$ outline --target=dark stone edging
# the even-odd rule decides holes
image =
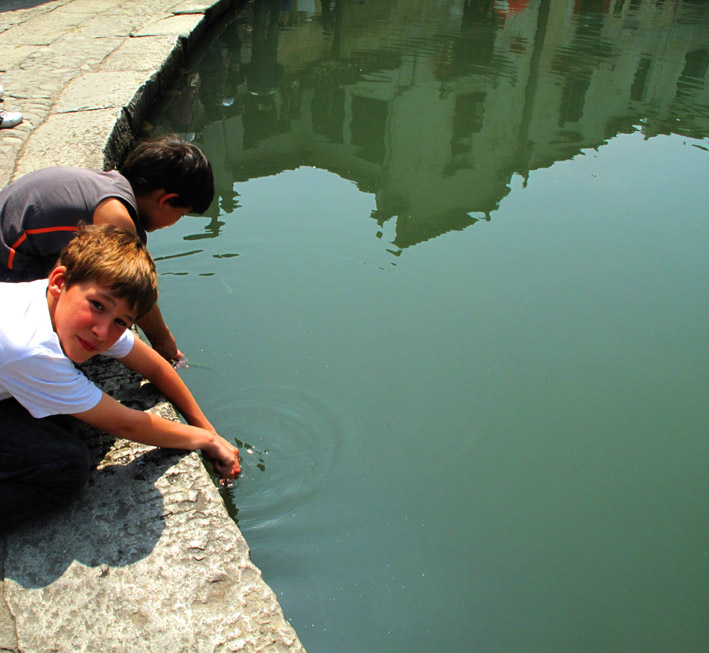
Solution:
[[[248,0],[218,0],[206,9],[202,20],[192,32],[179,38],[174,50],[165,58],[160,67],[138,90],[128,106],[122,108],[122,112],[108,138],[104,150],[104,169],[109,170],[117,167],[130,149],[134,139],[138,135],[150,108],[165,91],[177,74],[179,67],[201,39],[209,27],[220,17],[229,11],[238,9],[248,4]],[[182,14],[189,13],[183,10]]]

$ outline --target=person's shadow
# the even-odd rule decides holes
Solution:
[[[97,568],[103,573],[109,568],[124,567],[135,563],[151,554],[164,529],[164,498],[155,483],[170,467],[178,462],[187,452],[150,449],[127,464],[112,464],[93,471],[84,495],[65,508],[36,518],[8,531],[6,537],[5,578],[14,581],[25,588],[39,588],[48,586],[59,578],[75,560],[88,567]]]
[[[104,571],[111,567],[125,567],[146,558],[154,549],[165,528],[165,509],[163,495],[155,483],[190,452],[159,449],[115,438],[72,418],[67,418],[71,423],[66,425],[86,443],[92,458],[92,469],[88,485],[83,495],[67,506],[23,522],[5,533],[5,577],[26,588],[46,587],[59,578],[75,560],[86,566]],[[165,400],[150,384],[140,385],[140,379],[117,362],[104,359],[82,369],[93,382],[123,403],[139,410],[161,410],[160,402]]]

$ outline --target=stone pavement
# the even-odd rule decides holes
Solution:
[[[0,651],[142,651],[304,651],[300,641],[283,614],[275,596],[249,558],[249,549],[197,454],[160,450],[115,439],[80,424],[77,429],[90,446],[96,465],[86,495],[68,509],[11,531],[0,539]],[[209,24],[245,2],[234,0],[1,0],[0,11],[0,82],[5,88],[5,109],[22,112],[26,120],[16,128],[0,130],[0,187],[30,170],[57,164],[109,168],[121,161],[143,121],[147,108],[171,80],[182,60]],[[103,361],[85,366],[87,374],[100,386],[129,405],[177,419],[172,407],[118,363]]]

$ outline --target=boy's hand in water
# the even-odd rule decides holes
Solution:
[[[221,480],[228,482],[235,478],[241,471],[239,460],[239,452],[238,448],[221,437],[215,434],[213,445],[208,448],[203,449],[203,453],[209,458]]]
[[[174,359],[170,361],[174,369],[177,371],[190,367],[189,366],[185,357],[181,355],[181,357]]]

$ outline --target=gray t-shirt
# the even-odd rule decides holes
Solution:
[[[136,226],[139,238],[145,243],[147,239],[146,233],[138,217],[136,198],[128,180],[116,171],[106,172],[82,168],[64,167],[51,167],[29,173],[0,191],[0,278],[4,274],[8,280],[25,281],[46,277],[53,266],[62,248],[74,237],[77,224],[81,221],[91,225],[96,207],[106,198],[117,198],[125,205]]]

